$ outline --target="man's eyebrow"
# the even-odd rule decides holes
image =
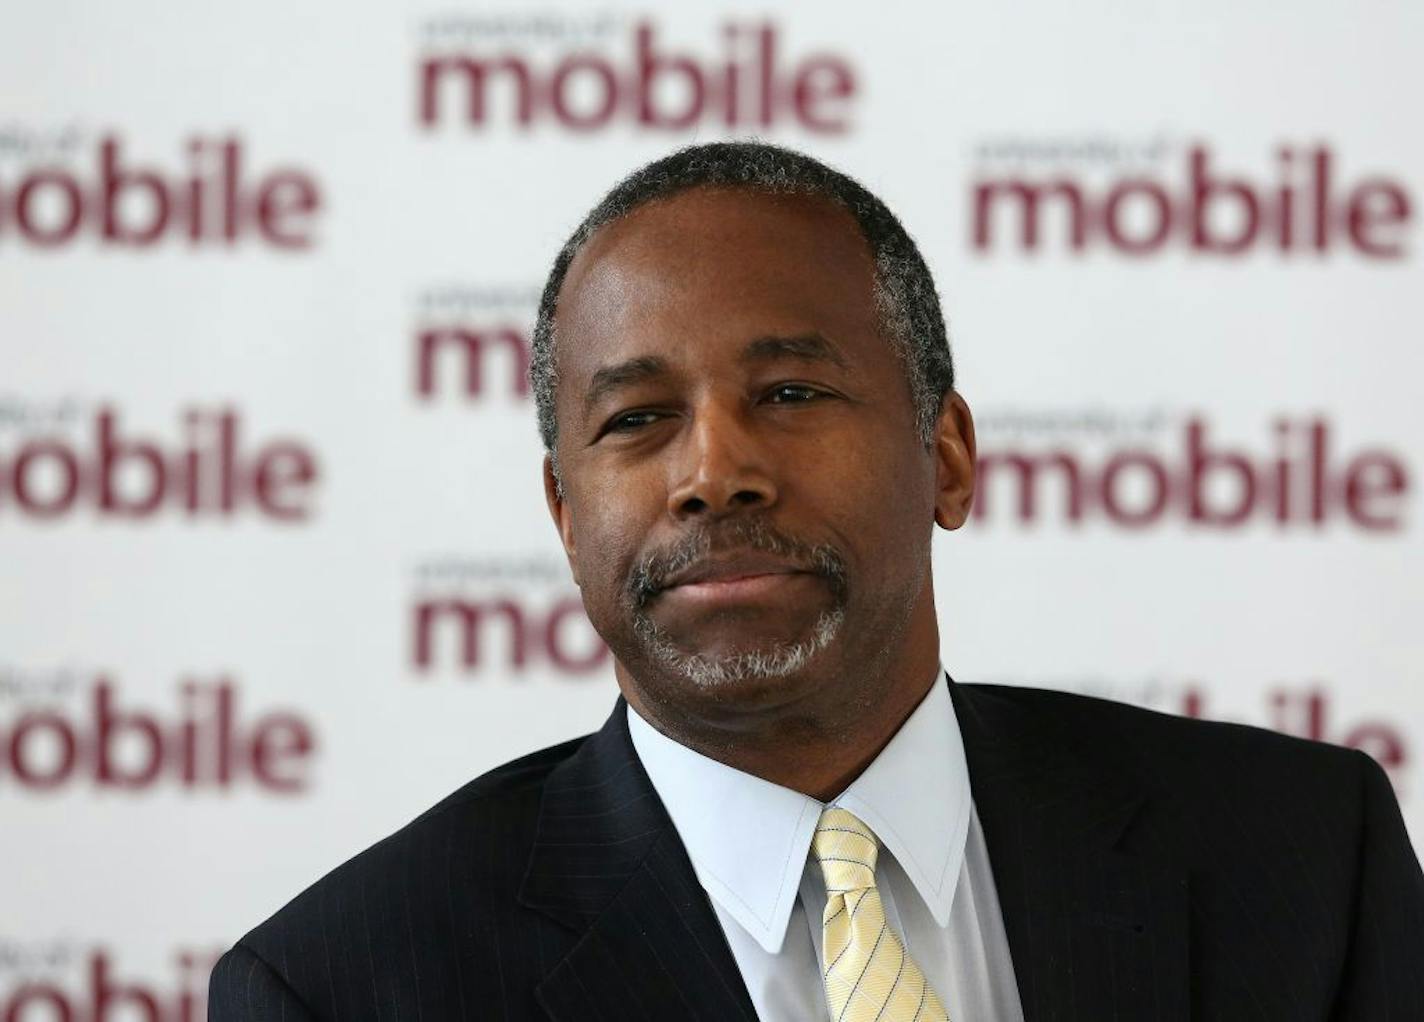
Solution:
[[[819,361],[831,363],[842,369],[850,369],[847,361],[833,345],[819,334],[813,333],[791,336],[767,336],[758,338],[749,343],[741,354],[741,362],[769,361],[791,358],[807,361]]]
[[[584,401],[585,414],[610,393],[620,388],[665,374],[667,370],[666,362],[655,356],[639,356],[601,368],[594,373]]]

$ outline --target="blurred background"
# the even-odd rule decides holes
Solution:
[[[1070,689],[1184,714],[1235,720],[1363,749],[1388,768],[1416,842],[1424,841],[1424,639],[1420,502],[1423,138],[1416,122],[1424,9],[1400,3],[964,4],[741,3],[651,6],[447,2],[179,4],[147,2],[14,5],[0,16],[0,1019],[198,1019],[211,960],[306,884],[472,777],[510,757],[599,727],[616,695],[608,656],[584,618],[542,502],[539,447],[524,373],[536,299],[555,249],[599,194],[632,167],[691,141],[753,136],[804,149],[861,179],[900,214],[937,274],[965,396],[978,417],[982,488],[971,525],[935,540],[944,661],[956,679]]]

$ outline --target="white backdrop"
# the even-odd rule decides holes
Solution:
[[[938,276],[965,396],[978,415],[985,493],[972,526],[936,541],[945,662],[959,680],[1057,686],[1364,747],[1389,767],[1417,841],[1424,829],[1421,554],[1417,501],[1421,457],[1419,207],[1424,181],[1419,8],[1384,3],[1295,5],[1287,16],[1234,3],[963,5],[725,3],[695,10],[471,3],[178,5],[150,2],[14,6],[0,18],[0,1019],[198,1018],[210,958],[310,881],[488,767],[599,725],[616,693],[607,661],[580,612],[542,503],[533,409],[519,377],[536,296],[553,253],[587,207],[626,170],[688,141],[754,135],[805,149],[861,178],[902,216]]]

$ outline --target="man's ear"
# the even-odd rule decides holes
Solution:
[[[976,445],[973,420],[969,408],[958,392],[951,390],[943,397],[933,441],[937,472],[936,487],[935,520],[944,529],[953,530],[963,525],[971,510],[976,482]]]
[[[565,551],[575,584],[579,584],[576,549],[572,531],[571,512],[565,499],[554,468],[552,457],[546,453],[543,463],[543,479],[547,505]]]

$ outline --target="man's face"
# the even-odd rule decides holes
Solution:
[[[905,367],[879,328],[871,253],[849,214],[824,199],[698,188],[645,206],[598,231],[574,260],[563,286],[556,319],[561,496],[550,487],[550,501],[590,618],[617,656],[620,680],[644,701],[675,706],[710,703],[740,710],[790,704],[814,694],[818,679],[871,670],[904,629],[918,600],[929,601],[929,542],[943,483],[942,459],[918,437]]]

